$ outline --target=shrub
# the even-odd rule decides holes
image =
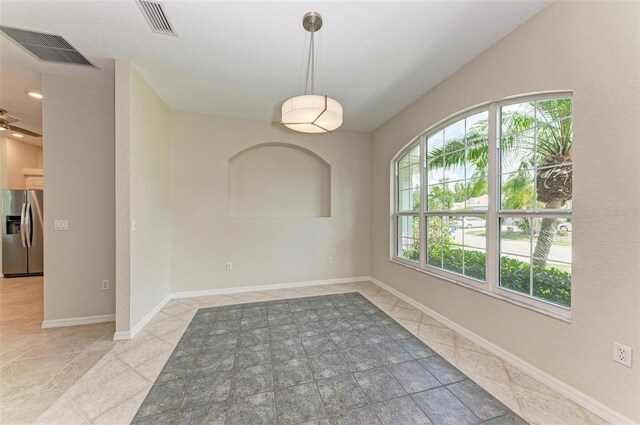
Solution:
[[[455,273],[462,274],[483,281],[486,277],[486,254],[481,251],[466,250],[463,254],[463,249],[449,246],[443,249],[441,245],[429,245],[429,264],[436,267],[440,267],[440,257],[444,269]],[[545,267],[534,266],[533,273],[533,296],[564,306],[570,306],[571,298],[571,273],[549,266]],[[500,278],[502,287],[526,294],[530,294],[530,264],[508,257],[502,257],[500,263]],[[419,253],[417,247],[403,252],[404,256],[415,261],[419,261]],[[463,257],[464,259],[464,271],[463,268]]]

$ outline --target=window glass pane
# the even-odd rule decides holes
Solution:
[[[501,152],[500,161],[501,173],[507,173],[516,171],[522,169],[530,169],[534,168],[534,154],[535,150],[534,141],[534,130],[529,130],[507,136],[501,138]]]
[[[572,118],[570,116],[554,121],[540,123],[536,128],[536,166],[541,168],[547,166],[572,162]]]
[[[488,137],[488,111],[483,111],[476,114],[470,116],[466,118],[466,135],[467,139],[478,137]]]
[[[465,180],[446,185],[451,188],[452,196],[453,201],[451,206],[451,210],[457,211],[461,211],[466,209],[465,197],[466,195],[466,183]]]
[[[431,211],[438,210],[447,210],[451,209],[453,199],[451,191],[445,188],[445,185],[439,184],[437,185],[428,186],[427,191],[428,201],[427,209]]]
[[[486,235],[485,228],[486,222],[483,216],[427,216],[427,265],[453,273],[463,275],[478,280],[484,281],[486,274]]]
[[[414,261],[419,261],[419,216],[398,216],[397,230],[398,242],[397,246],[398,250],[397,255],[403,258]]]
[[[533,280],[533,296],[550,302],[564,306],[569,307],[571,303],[571,264],[560,263],[549,261],[543,264],[537,265],[534,259]]]
[[[444,133],[442,129],[436,133],[432,135],[427,138],[427,147],[428,157],[432,157],[442,155],[442,150],[444,143]]]
[[[531,280],[530,263],[530,258],[506,254],[500,254],[500,285],[501,287],[516,291],[529,296],[531,289],[530,284]]]
[[[558,165],[540,169],[536,169],[536,209],[570,209],[572,205],[572,165]]]
[[[570,209],[572,205],[572,103],[571,99],[548,99],[528,102],[501,107],[501,146],[500,167],[502,176],[501,197],[503,209]],[[525,186],[522,179],[525,175],[525,170],[532,170],[526,172],[526,180],[532,183]],[[529,193],[533,186],[533,193]]]
[[[458,151],[451,154],[445,155],[444,160],[444,182],[452,182],[466,179],[465,178],[465,152],[463,149],[462,151]]]
[[[482,217],[465,217],[463,230],[464,236],[464,243],[466,247],[477,249],[486,249],[486,220]]]
[[[572,263],[572,223],[566,219],[561,219],[553,217],[546,217],[544,218],[534,218],[534,234],[533,245],[534,249],[533,254],[535,264],[537,260],[545,261],[546,260],[567,263]]]
[[[502,107],[501,110],[501,136],[507,136],[511,134],[518,133],[531,128],[534,126],[535,106],[535,102],[526,102],[524,103],[514,104]]]
[[[500,239],[499,244],[501,253],[514,254],[516,255],[530,257],[531,255],[531,219],[519,217],[502,217],[500,220]]]
[[[501,196],[501,209],[506,210],[530,210],[534,208],[534,186],[533,171],[520,171],[515,173],[505,174],[501,176],[501,184],[500,188]]]
[[[443,268],[444,270],[459,274],[463,274],[463,253],[464,251],[462,246],[451,245],[446,247],[443,251]]]
[[[418,211],[420,208],[420,198],[419,194],[420,182],[420,166],[416,164],[399,169],[398,175],[399,197],[399,203],[398,207],[400,211]]]
[[[465,181],[464,186],[465,190],[464,194],[465,198],[465,206],[466,210],[481,211],[486,211],[488,208],[488,184],[486,179],[473,179]]]
[[[463,273],[463,231],[462,229],[464,216],[449,216],[447,217],[443,217],[443,269],[456,273],[461,274]]]
[[[420,159],[420,144],[417,144],[409,153],[409,164],[412,165],[419,165]]]
[[[486,251],[484,250],[473,248],[465,246],[464,255],[464,275],[477,280],[486,281]]]
[[[444,128],[444,138],[445,152],[450,152],[465,148],[465,121],[466,120],[462,119]]]
[[[432,185],[432,184],[441,183],[444,181],[444,168],[442,165],[442,158],[444,157],[439,157],[439,159],[432,160],[427,163],[427,184]]]
[[[426,244],[427,248],[427,264],[431,266],[441,268],[442,266],[442,243],[443,239],[442,232],[442,217],[438,216],[427,216],[426,222],[427,232]]]
[[[398,209],[401,211],[409,211],[411,207],[412,192],[414,191],[410,190],[402,190],[399,192],[398,203],[399,201]]]
[[[536,103],[536,110],[538,121],[551,122],[567,117],[571,117],[572,113],[572,100],[569,98],[562,98],[558,99],[554,99],[538,100]]]

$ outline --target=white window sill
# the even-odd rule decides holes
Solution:
[[[532,304],[517,298],[526,298],[515,293],[499,287],[495,285],[496,291],[491,291],[489,283],[482,283],[472,284],[456,279],[454,275],[447,275],[433,272],[422,267],[417,263],[397,257],[393,257],[389,259],[393,263],[401,265],[411,269],[442,280],[448,282],[456,284],[463,287],[509,303],[550,317],[567,323],[571,323],[571,310],[558,307],[555,309],[545,308],[541,306]],[[531,301],[543,304],[543,302],[532,299]]]

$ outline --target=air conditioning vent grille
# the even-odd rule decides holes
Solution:
[[[0,32],[1,32],[34,55],[42,61],[91,66],[95,66],[61,36],[4,26],[0,26]]]
[[[177,36],[161,2],[149,0],[136,0],[139,6],[151,28],[156,33],[168,35]]]

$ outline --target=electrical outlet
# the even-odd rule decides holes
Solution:
[[[613,350],[613,360],[628,367],[632,367],[632,348],[622,345],[618,343],[614,343]]]
[[[334,262],[334,258],[332,257],[328,257],[328,262],[329,264],[333,264]]]
[[[226,265],[226,271],[231,271],[232,269],[232,264],[231,262],[227,262]]]
[[[110,284],[109,280],[102,280],[102,290],[108,290],[110,286]]]

